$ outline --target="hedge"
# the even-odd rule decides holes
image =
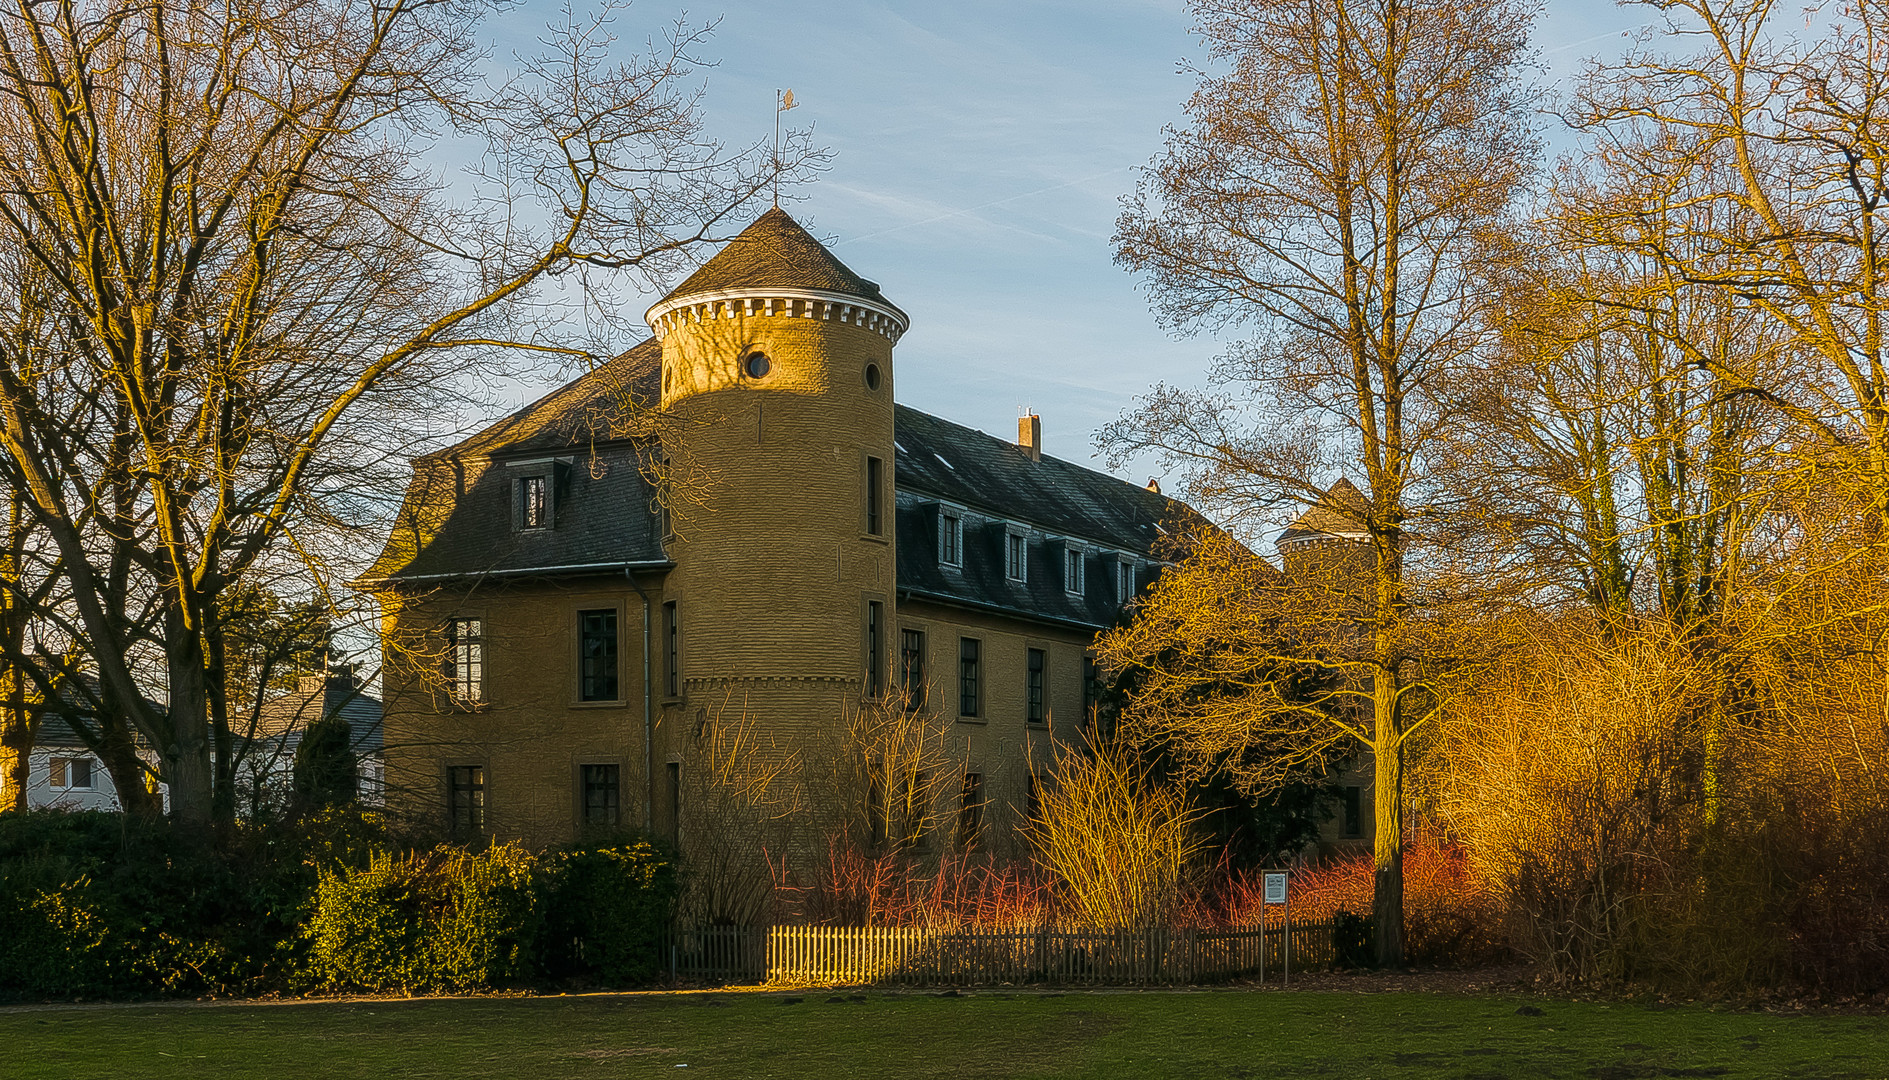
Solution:
[[[627,837],[602,846],[536,855],[510,844],[475,852],[446,845],[417,853],[390,842],[377,818],[354,807],[338,807],[290,822],[240,828],[212,847],[157,823],[138,823],[110,813],[51,811],[0,814],[0,999],[248,995],[330,989],[389,991],[471,991],[509,987],[619,987],[650,981],[661,973],[661,943],[677,894],[675,863],[646,842]]]

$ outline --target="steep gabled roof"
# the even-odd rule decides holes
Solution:
[[[1276,543],[1281,548],[1294,543],[1318,539],[1364,539],[1369,535],[1365,524],[1369,515],[1369,502],[1360,490],[1347,479],[1341,478],[1324,493],[1319,501],[1302,513],[1281,535]]]
[[[854,273],[784,211],[777,207],[768,210],[664,299],[747,288],[796,288],[824,290],[884,302],[878,285]]]
[[[1158,523],[1170,517],[1193,514],[1184,504],[1117,478],[1049,455],[1034,461],[1025,449],[983,432],[901,405],[895,406],[896,484],[900,491],[920,492],[994,516],[1030,523],[1046,531],[1147,555],[1161,536]]]
[[[577,443],[633,437],[633,412],[660,404],[661,343],[652,336],[596,368],[447,449],[431,454],[427,458],[466,457],[499,450],[515,453],[566,447]]]
[[[895,406],[896,482],[899,497],[897,582],[901,591],[921,598],[1094,630],[1113,624],[1123,603],[1110,562],[1094,560],[1096,550],[1126,553],[1137,560],[1136,591],[1151,579],[1153,562],[1167,555],[1157,549],[1166,528],[1190,527],[1200,520],[1189,507],[1148,489],[1052,456],[1033,459],[1028,451],[1002,439],[904,406]],[[937,546],[939,504],[955,504],[983,521],[964,521],[959,564],[942,566]],[[1090,569],[1080,595],[1066,591],[1061,549],[1051,539],[1066,541],[1083,550]],[[1009,575],[1003,546],[1013,524],[1028,527],[1027,570],[1020,582]]]
[[[449,576],[511,575],[576,566],[661,563],[664,559],[648,484],[632,441],[642,435],[641,413],[659,401],[661,348],[652,338],[454,446],[415,460],[412,480],[385,547],[359,584],[431,580]],[[589,467],[568,470],[553,529],[522,531],[511,528],[511,483],[505,462],[579,449],[596,452]]]

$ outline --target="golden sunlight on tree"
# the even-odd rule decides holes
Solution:
[[[1221,360],[1204,394],[1161,387],[1105,435],[1115,454],[1153,453],[1185,469],[1189,496],[1205,510],[1248,523],[1292,500],[1320,503],[1334,477],[1349,472],[1366,483],[1356,514],[1368,549],[1367,614],[1358,631],[1369,644],[1370,713],[1362,715],[1374,761],[1377,834],[1376,949],[1382,963],[1402,962],[1401,846],[1404,743],[1423,707],[1410,626],[1425,599],[1406,574],[1425,515],[1426,454],[1436,434],[1452,422],[1438,388],[1445,375],[1470,363],[1484,329],[1475,251],[1477,234],[1500,220],[1534,164],[1528,98],[1518,73],[1534,8],[1529,3],[1450,0],[1202,0],[1193,9],[1214,66],[1201,72],[1185,125],[1173,130],[1117,222],[1117,261],[1144,275],[1162,321],[1181,331],[1251,326],[1256,337]]]
[[[1147,928],[1167,924],[1178,913],[1201,869],[1198,862],[1205,848],[1198,828],[1201,816],[1177,787],[1158,782],[1126,747],[1105,743],[1088,756],[1073,750],[1063,751],[1056,762],[1053,781],[1042,786],[1039,812],[1027,831],[1038,861],[1058,882],[1067,912],[1081,925],[1099,928]]]
[[[360,489],[451,401],[458,375],[524,349],[590,363],[614,352],[565,327],[545,293],[553,275],[580,282],[594,310],[614,313],[636,284],[686,267],[696,246],[725,237],[777,180],[801,177],[821,159],[796,136],[778,156],[761,145],[727,149],[703,133],[694,81],[707,29],[677,22],[639,53],[618,46],[620,9],[569,18],[502,84],[483,79],[475,27],[494,6],[476,2],[80,2],[64,0],[0,12],[0,266],[9,308],[0,342],[0,478],[22,499],[45,562],[57,561],[64,588],[34,613],[54,640],[82,646],[110,708],[156,748],[176,820],[197,828],[232,813],[214,749],[227,708],[224,594],[269,560],[305,564],[317,591],[327,589],[332,536],[374,516]],[[433,173],[433,154],[458,146],[481,152],[475,197],[451,202]],[[144,690],[165,687],[163,710]]]

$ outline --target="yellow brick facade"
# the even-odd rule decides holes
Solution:
[[[452,488],[455,505],[412,508],[412,527],[388,546],[404,560],[421,559],[454,530],[518,530],[517,480],[543,464],[558,498],[592,497],[609,476],[661,456],[652,473],[669,479],[659,558],[624,557],[621,567],[543,566],[518,554],[539,541],[524,535],[461,558],[458,573],[416,573],[409,561],[377,585],[385,610],[385,721],[390,805],[420,826],[450,830],[453,768],[477,766],[483,787],[479,834],[543,845],[570,841],[585,828],[584,766],[615,766],[621,825],[676,834],[679,770],[691,768],[691,746],[705,725],[744,717],[761,746],[808,756],[826,753],[871,689],[897,686],[904,630],[924,634],[927,701],[946,725],[952,782],[940,784],[940,829],[956,821],[959,772],[982,776],[985,830],[998,843],[1022,820],[1033,773],[1053,766],[1055,738],[1080,740],[1084,724],[1086,659],[1096,622],[951,602],[901,587],[893,348],[905,318],[867,283],[850,293],[794,286],[679,291],[649,314],[660,347],[660,442],[572,437],[536,457],[499,438],[417,469],[450,480],[416,480],[415,491]],[[581,701],[580,618],[602,610],[616,613],[616,695],[609,701]],[[454,620],[479,619],[484,664],[477,702],[454,700]],[[980,642],[980,715],[959,717],[960,641]],[[1027,719],[1029,650],[1044,654],[1044,722]],[[464,522],[482,478],[513,493],[485,504],[490,524]],[[640,528],[639,508],[620,508],[626,529]],[[687,846],[689,807],[681,806],[681,838]]]

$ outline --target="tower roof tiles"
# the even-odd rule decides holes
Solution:
[[[878,285],[854,273],[786,212],[777,207],[766,212],[666,297],[665,301],[693,295],[752,288],[798,288],[840,293],[886,304]]]
[[[1368,535],[1366,524],[1369,514],[1369,503],[1361,491],[1347,479],[1341,478],[1328,489],[1320,500],[1305,510],[1279,537],[1276,545],[1282,548],[1294,543],[1318,539],[1363,539]]]

